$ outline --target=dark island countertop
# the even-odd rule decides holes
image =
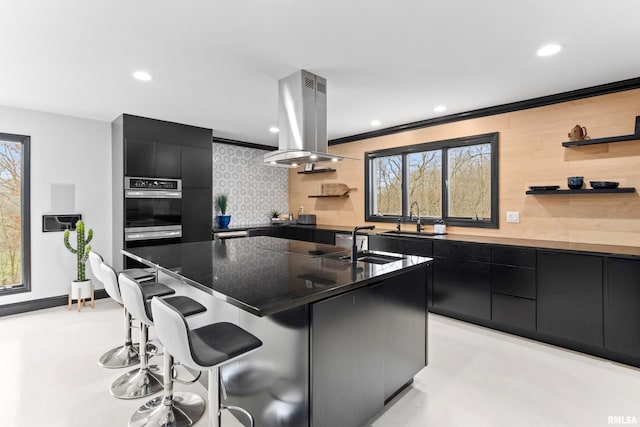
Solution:
[[[399,274],[404,271],[423,267],[432,260],[426,257],[401,255],[402,259],[384,264],[378,264],[359,261],[352,265],[349,260],[341,258],[350,254],[348,249],[323,244],[261,236],[238,239],[208,241],[133,248],[122,250],[123,254],[180,279],[255,315],[266,316],[298,306],[318,301]]]

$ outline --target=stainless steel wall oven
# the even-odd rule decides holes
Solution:
[[[138,242],[163,239],[174,239],[182,237],[182,183],[180,179],[172,179],[141,177],[125,177],[125,242]]]

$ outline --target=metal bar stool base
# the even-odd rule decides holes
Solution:
[[[100,357],[99,362],[100,366],[111,369],[127,367],[135,365],[140,363],[137,345],[125,345],[111,349]]]
[[[192,425],[200,419],[204,412],[205,408],[205,401],[198,395],[194,393],[182,392],[177,392],[173,394],[173,399],[172,403],[168,405],[164,403],[165,399],[164,396],[159,396],[147,402],[139,408],[132,416],[129,422],[129,427],[187,427]]]
[[[136,369],[126,373],[119,377],[112,383],[110,391],[113,396],[120,399],[132,399],[144,397],[157,393],[163,390],[163,379],[162,375],[152,373],[147,370]]]

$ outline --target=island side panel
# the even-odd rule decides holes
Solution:
[[[425,267],[388,279],[384,282],[385,320],[384,326],[385,342],[385,402],[391,398],[402,389],[405,384],[412,381],[414,376],[427,365],[427,283],[427,268]]]
[[[362,288],[312,304],[311,310],[311,427],[359,427],[381,410],[387,400],[405,387],[426,364],[427,358],[427,265],[422,268],[409,271]]]
[[[221,369],[221,377],[227,390],[228,398],[221,400],[223,404],[243,407],[251,413],[255,420],[255,427],[309,427],[309,312],[308,305],[287,310],[270,316],[258,317],[240,310],[238,325],[262,339],[264,344],[260,349]]]

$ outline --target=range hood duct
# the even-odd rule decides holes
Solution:
[[[337,161],[346,158],[328,154],[327,124],[326,79],[304,70],[300,70],[278,81],[278,103],[279,137],[278,150],[264,155],[264,163],[292,167],[300,166],[305,163],[313,163],[325,161]]]

